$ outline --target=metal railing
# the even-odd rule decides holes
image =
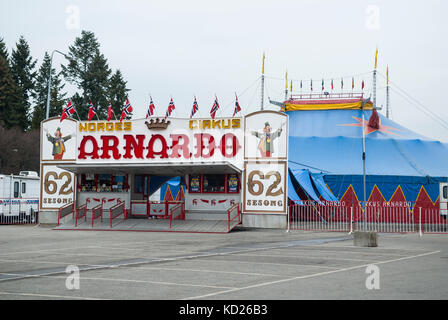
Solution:
[[[319,204],[314,202],[308,202],[304,204],[290,203],[288,210],[289,224],[288,222],[288,229],[297,230],[336,231],[344,232],[365,231],[375,231],[383,233],[448,233],[447,216],[440,213],[439,208],[432,208],[421,203],[417,204],[411,202],[383,203],[367,202],[366,205],[356,204],[347,206],[334,203]]]
[[[100,204],[91,209],[92,211],[92,228],[94,227],[94,223],[95,219],[99,218],[100,216],[101,220],[101,224],[103,221],[103,203]]]
[[[0,224],[33,224],[38,223],[39,202],[39,198],[0,198]]]
[[[16,215],[0,214],[0,225],[6,225],[27,224],[37,224],[38,220],[39,212],[32,209],[28,212],[20,212],[20,213]]]
[[[185,219],[185,204],[186,203],[182,202],[170,209],[169,217],[170,219],[170,228],[171,230],[172,226],[173,221],[178,219],[183,220]]]
[[[112,228],[112,224],[113,220],[121,215],[123,215],[123,219],[126,219],[125,208],[125,203],[124,201],[117,204],[109,209],[110,215],[110,228]]]
[[[72,201],[72,203],[67,204],[59,208],[58,213],[58,226],[60,225],[60,221],[65,217],[71,214],[72,214],[72,220],[74,217],[75,209],[75,205]]]
[[[84,204],[82,205],[76,209],[75,224],[75,226],[76,228],[78,224],[78,220],[84,217],[85,222],[87,223],[87,204]]]
[[[291,100],[311,100],[332,99],[355,99],[359,100],[363,98],[363,93],[345,92],[347,93],[327,93],[329,94],[321,93],[313,93],[295,94],[290,94]]]
[[[235,205],[231,207],[227,210],[228,220],[228,231],[232,230],[235,226],[241,223],[240,204],[235,204]]]

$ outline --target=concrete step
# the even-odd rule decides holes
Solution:
[[[227,220],[228,216],[227,211],[201,211],[197,210],[199,211],[186,211],[185,216],[185,220]]]

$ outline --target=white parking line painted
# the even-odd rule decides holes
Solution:
[[[200,260],[202,261],[219,262],[224,263],[222,262],[227,262],[238,263],[256,265],[254,264],[266,265],[283,266],[304,267],[320,268],[327,269],[340,269],[337,267],[325,266],[309,264],[300,264],[280,263],[260,262],[249,261],[231,260],[224,260],[214,259],[205,258]]]
[[[274,281],[266,282],[239,288],[226,290],[208,294],[184,298],[181,300],[189,300],[207,298],[218,295],[244,290],[251,289],[259,287],[272,285],[291,281],[311,278],[323,276],[340,272],[348,271],[368,266],[370,264],[363,264],[355,266],[322,272],[309,275],[293,277]],[[390,263],[405,260],[416,258],[433,254],[441,252],[439,251],[434,251],[416,255],[404,257],[383,261],[379,261],[375,262],[376,265]]]
[[[362,259],[342,258],[331,257],[319,256],[312,256],[308,255],[304,256],[298,256],[284,255],[270,254],[240,253],[234,255],[237,256],[249,256],[264,257],[293,258],[304,258],[309,259],[307,258],[316,259],[336,260],[347,261],[360,261],[358,262],[367,261],[371,261],[371,259]]]
[[[127,268],[134,270],[152,270],[173,271],[190,272],[207,273],[230,274],[234,275],[255,276],[278,277],[285,277],[285,275],[273,274],[247,272],[225,271],[220,270],[200,269],[177,268],[168,268],[164,266],[165,267],[122,267],[124,268],[122,269]]]
[[[217,289],[236,289],[236,287],[207,285],[197,284],[180,283],[174,282],[159,281],[143,280],[129,279],[111,278],[95,277],[91,277],[81,276],[82,281],[88,280],[95,281],[117,282],[136,283],[142,283],[155,284],[175,286],[198,287]],[[62,279],[64,280],[68,277],[63,276],[39,275],[27,275],[26,278],[43,278],[58,279]],[[10,273],[6,275],[16,275],[21,276],[21,275]]]
[[[285,253],[289,252],[293,253],[298,252],[315,252],[332,253],[341,254],[339,253],[348,254],[368,254],[382,256],[395,256],[399,257],[408,256],[408,254],[386,253],[385,251],[384,253],[380,252],[376,252],[354,251],[350,251],[326,250],[322,250],[313,248],[307,249],[295,249],[283,248],[279,248],[277,249],[273,249],[273,251],[285,252]]]
[[[4,295],[21,296],[37,297],[41,297],[59,299],[72,299],[91,300],[107,300],[109,299],[100,298],[102,299],[85,297],[73,296],[51,295],[45,294],[38,294],[19,292],[0,292],[0,295]]]
[[[30,260],[26,260],[20,259],[22,260],[14,259],[0,259],[0,262],[4,262],[21,263],[26,263],[45,264],[55,264],[60,266],[63,265],[72,265],[85,266],[104,267],[108,267],[107,265],[97,264],[77,263],[73,262],[55,261],[48,261]]]
[[[27,251],[17,251],[4,253],[0,253],[0,256],[5,256],[19,254],[26,254],[39,253],[51,251],[67,251],[77,249],[96,248],[96,246],[88,246],[86,247],[82,247],[64,248],[58,248],[46,249]]]

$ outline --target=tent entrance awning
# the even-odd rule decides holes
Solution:
[[[242,170],[230,162],[216,162],[212,163],[182,163],[150,164],[107,164],[60,164],[56,167],[78,174],[89,173],[95,173],[130,174],[148,174],[166,176],[176,176],[188,174],[218,174],[241,173]]]

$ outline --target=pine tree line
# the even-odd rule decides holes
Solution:
[[[90,101],[95,105],[99,119],[107,119],[107,107],[111,103],[115,114],[119,117],[124,102],[130,90],[119,69],[113,71],[109,66],[106,57],[101,53],[99,42],[93,32],[82,31],[80,35],[68,49],[65,60],[60,66],[60,71],[56,70],[54,61],[50,71],[51,53],[45,52],[41,65],[37,66],[38,61],[32,57],[28,42],[21,35],[10,55],[2,37],[0,37],[0,126],[6,128],[19,127],[23,132],[40,128],[40,122],[45,119],[48,93],[48,77],[51,72],[50,104],[49,117],[60,116],[63,109],[70,99],[74,105],[81,120],[87,120]],[[65,87],[67,83],[75,86],[77,90],[73,95],[68,96]]]

